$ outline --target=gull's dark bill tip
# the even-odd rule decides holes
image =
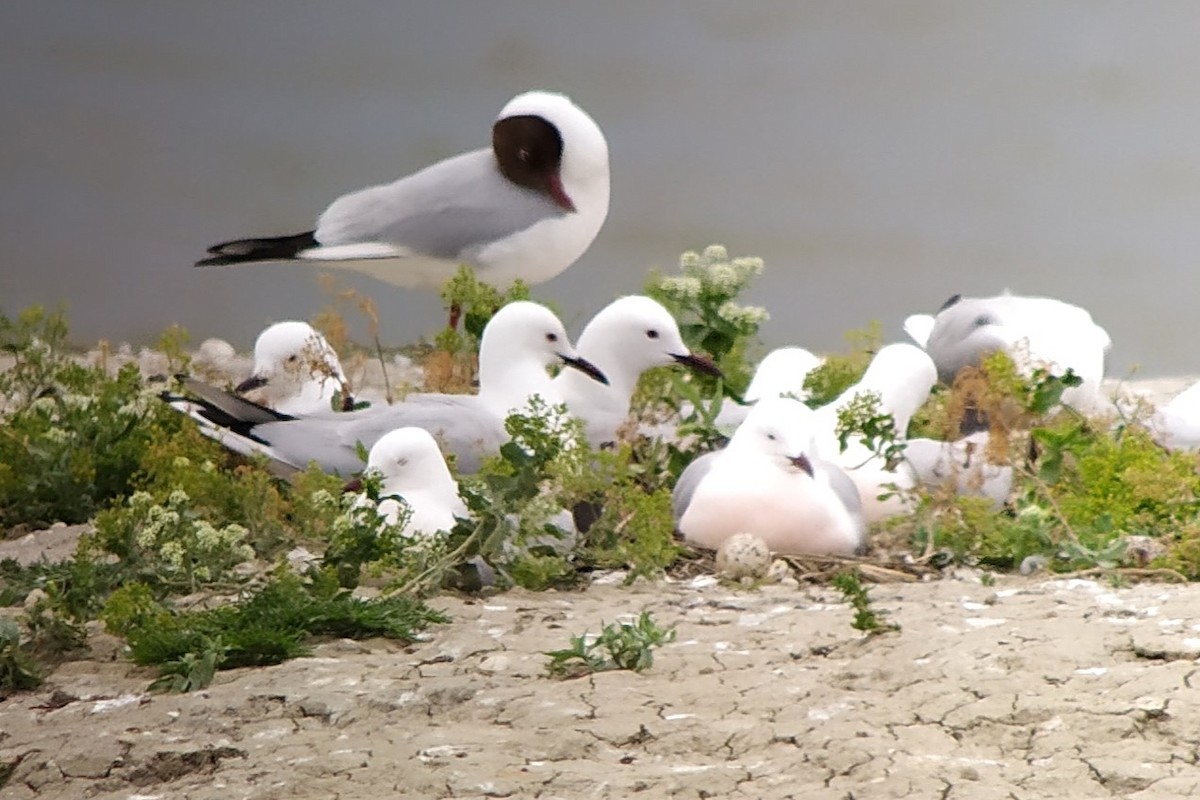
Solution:
[[[672,354],[672,358],[678,363],[700,372],[714,377],[721,378],[725,377],[720,369],[711,359],[690,353],[685,355],[676,354]]]
[[[811,477],[815,477],[813,467],[806,455],[802,454],[797,456],[788,458],[792,465],[799,468]]]
[[[234,388],[235,393],[240,394],[265,386],[268,382],[268,379],[261,376],[255,375],[240,383]]]
[[[581,357],[572,357],[559,354],[559,357],[566,366],[579,370],[594,380],[604,385],[609,385],[609,382],[605,374],[597,367],[589,361]]]

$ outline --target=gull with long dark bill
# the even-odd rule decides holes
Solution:
[[[722,373],[712,361],[691,352],[683,341],[677,323],[668,310],[658,302],[646,296],[634,295],[617,299],[599,311],[585,327],[578,339],[578,350],[588,360],[601,369],[608,378],[608,383],[601,383],[565,369],[554,381],[570,412],[583,420],[589,441],[596,446],[615,438],[617,430],[627,417],[632,396],[642,372],[653,367],[679,364],[719,378]]]

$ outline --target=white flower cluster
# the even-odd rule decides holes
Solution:
[[[364,495],[345,495],[335,496],[325,489],[320,489],[313,493],[310,500],[318,510],[330,516],[330,528],[328,535],[332,538],[351,535],[355,530],[367,529],[374,530],[378,536],[388,536],[398,538],[406,524],[411,512],[401,498],[396,497],[401,503],[401,510],[396,523],[388,524],[379,510],[378,505],[371,501]]]
[[[255,555],[253,548],[244,541],[247,531],[242,525],[230,524],[218,529],[206,520],[197,520],[194,524],[196,551],[194,557],[199,561],[193,573],[201,580],[209,580],[220,577],[220,573],[233,566],[253,559]]]
[[[176,489],[168,497],[165,505],[158,505],[149,493],[140,490],[129,497],[128,506],[136,513],[137,525],[134,541],[147,557],[159,561],[164,572],[175,577],[189,575],[197,580],[206,581],[220,579],[229,568],[255,557],[254,549],[244,541],[247,531],[242,525],[231,524],[218,528],[207,520],[200,518],[189,509],[190,498],[185,491]]]
[[[699,298],[703,289],[701,278],[691,275],[665,277],[660,280],[660,287],[678,300],[695,300]]]
[[[157,401],[157,395],[149,395],[144,391],[118,408],[117,415],[124,417],[128,417],[139,418],[145,415],[148,409],[148,404],[152,401]]]
[[[729,300],[718,309],[718,315],[731,324],[740,328],[749,328],[756,327],[770,318],[769,313],[763,306],[744,306]]]
[[[44,431],[43,435],[49,441],[56,444],[65,444],[72,438],[65,427],[50,427]]]
[[[698,299],[706,290],[728,297],[734,297],[747,286],[751,278],[762,273],[764,266],[762,259],[754,257],[741,257],[730,260],[727,249],[720,245],[710,245],[701,253],[690,251],[684,253],[680,259],[681,276],[672,276],[661,280],[661,287],[680,300]]]
[[[317,509],[328,511],[336,508],[340,508],[340,504],[338,500],[332,493],[325,489],[318,489],[310,496],[310,501]]]

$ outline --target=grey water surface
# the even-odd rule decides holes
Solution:
[[[650,267],[671,269],[681,251],[719,241],[737,255],[762,255],[768,267],[750,294],[771,311],[765,342],[837,350],[844,331],[878,319],[894,340],[907,313],[935,309],[950,295],[1012,291],[1055,296],[1086,306],[1115,339],[1109,374],[1123,375],[1136,363],[1149,375],[1200,372],[1194,348],[1200,233],[1200,4],[1187,2],[671,2],[382,2],[42,0],[10,4],[0,29],[0,88],[5,110],[0,152],[0,311],[65,301],[77,340],[150,341],[172,321],[188,327],[195,341],[217,334],[245,349],[262,326],[282,318],[309,318],[328,302],[311,267],[278,265],[199,270],[191,266],[209,244],[231,237],[303,231],[337,194],[407,174],[434,160],[487,144],[491,120],[509,97],[530,87],[565,91],[594,116],[609,137],[613,201],[607,224],[583,260],[534,294],[557,303],[572,331],[611,297],[639,290]],[[443,316],[434,293],[399,290],[341,272],[340,284],[372,294],[383,313],[383,340],[398,344],[435,331]]]

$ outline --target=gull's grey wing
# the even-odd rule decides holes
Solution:
[[[843,468],[835,463],[820,459],[813,459],[812,464],[815,472],[824,476],[827,483],[850,513],[858,518],[862,518],[862,508],[861,497],[856,485]]]
[[[861,496],[855,483],[841,466],[833,462],[820,459],[813,459],[814,477],[825,481],[848,511],[860,535],[860,542],[855,552],[865,553],[867,524],[863,515]]]
[[[674,518],[677,524],[686,511],[699,484],[712,468],[714,460],[720,451],[713,451],[697,457],[682,472],[675,485],[672,492],[672,510]]]
[[[357,442],[369,449],[382,436],[397,428],[410,426],[424,428],[438,439],[445,453],[455,457],[457,470],[461,473],[477,472],[484,457],[496,452],[508,438],[501,420],[484,406],[476,395],[421,395],[396,405],[268,423],[254,428],[253,434],[292,463],[306,464],[315,460],[324,470],[346,475],[359,472],[365,467],[358,455]]]
[[[412,255],[451,260],[468,258],[472,249],[526,229],[542,220],[562,216],[565,212],[546,196],[508,181],[498,170],[491,149],[480,149],[443,161],[395,182],[363,189],[338,198],[320,217],[314,237],[325,247],[372,242],[384,242]]]

